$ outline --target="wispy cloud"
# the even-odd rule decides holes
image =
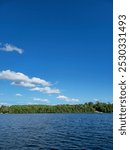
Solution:
[[[2,51],[11,52],[15,51],[19,53],[20,54],[24,53],[23,52],[23,49],[17,47],[11,44],[7,43],[3,45],[1,43],[0,45],[2,45],[2,47],[0,47],[1,52]]]
[[[34,97],[33,100],[36,101],[48,103],[50,101],[48,99],[38,98]]]
[[[36,103],[28,102],[27,105],[38,105],[40,103]]]
[[[18,93],[16,94],[15,95],[15,96],[20,97],[24,96],[23,95],[19,93]]]
[[[60,90],[55,88],[56,89],[53,89],[49,87],[43,87],[45,88],[38,87],[36,87],[29,90],[33,91],[37,91],[48,94],[56,94],[60,93]]]
[[[12,104],[2,102],[1,101],[0,106],[4,105],[5,106],[10,106]]]
[[[60,92],[60,90],[58,90],[60,89],[49,87],[53,85],[49,82],[43,79],[37,78],[38,77],[33,77],[31,78],[24,74],[20,72],[16,72],[9,70],[4,70],[6,71],[1,71],[0,74],[0,79],[12,81],[11,84],[11,85],[20,86],[24,87],[29,88],[30,91],[36,91],[41,92],[47,94],[59,94]]]
[[[35,87],[37,85],[45,86],[49,86],[52,85],[48,82],[42,79],[35,77],[30,78],[26,75],[20,72],[16,72],[9,70],[5,70],[7,71],[1,71],[0,74],[0,79],[3,79],[13,81],[11,84],[14,85],[26,87]]]
[[[57,98],[57,99],[62,100],[66,102],[79,102],[79,99],[71,98],[68,97],[63,95],[59,95]]]
[[[111,98],[107,99],[109,98],[97,99],[99,98],[94,98],[93,101],[96,102],[105,102],[103,101],[108,102],[110,102]]]
[[[20,82],[12,82],[11,85],[14,85],[19,86],[26,87],[30,88],[35,87],[35,84],[30,83],[22,81]]]

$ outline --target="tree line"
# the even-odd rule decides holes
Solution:
[[[89,103],[81,104],[75,104],[71,105],[69,104],[53,105],[15,105],[7,106],[1,105],[0,108],[0,113],[8,113],[13,114],[14,112],[14,114],[18,113],[16,114],[27,113],[112,113],[113,111],[113,104],[111,103],[97,102],[95,103],[91,102],[87,102]]]

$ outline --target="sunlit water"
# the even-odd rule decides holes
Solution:
[[[112,150],[112,114],[0,114],[0,150]]]

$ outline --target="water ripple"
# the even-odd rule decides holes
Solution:
[[[0,117],[0,150],[112,150],[112,114],[11,114],[1,114]]]

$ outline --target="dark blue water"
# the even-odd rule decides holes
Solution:
[[[1,114],[0,117],[0,150],[112,150],[112,114]]]

